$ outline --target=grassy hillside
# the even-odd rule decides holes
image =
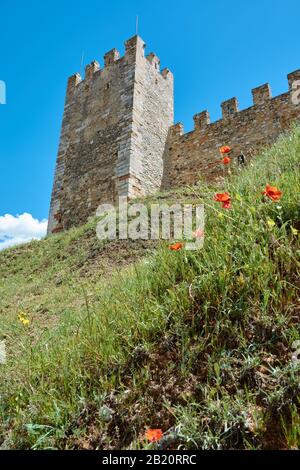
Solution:
[[[205,203],[206,219],[204,248],[199,251],[169,251],[168,244],[142,241],[100,242],[95,236],[95,222],[69,232],[0,253],[0,338],[6,341],[7,363],[0,366],[0,444],[1,448],[66,449],[141,449],[150,447],[143,437],[147,428],[161,428],[165,433],[158,446],[212,449],[300,448],[300,364],[292,360],[293,342],[300,339],[300,280],[300,214],[299,203],[300,181],[300,130],[296,127],[289,136],[281,138],[275,146],[256,158],[255,162],[217,187],[203,184],[158,197]],[[280,202],[261,197],[267,183],[277,186],[283,193]],[[213,198],[216,191],[229,191],[232,209],[223,209]]]

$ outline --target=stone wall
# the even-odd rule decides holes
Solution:
[[[133,127],[135,148],[136,156],[131,160],[133,164],[139,162],[141,167],[137,169],[140,181],[141,195],[150,194],[160,189],[162,182],[164,158],[164,154],[169,128],[174,122],[173,78],[172,74],[168,69],[164,69],[160,74],[160,60],[152,53],[147,56],[147,61],[138,59],[136,70],[136,82],[134,98],[133,123]]]
[[[100,69],[99,63],[94,61],[86,67],[84,80],[76,73],[68,81],[63,120],[51,201],[48,228],[48,233],[57,232],[82,223],[95,214],[100,203],[115,203],[119,195],[130,197],[151,193],[161,186],[163,170],[163,157],[169,127],[173,124],[173,76],[167,68],[160,73],[159,60],[153,53],[145,57],[144,52],[145,45],[142,39],[136,36],[125,42],[125,56],[121,57],[117,50],[113,49],[104,56],[104,68]]]
[[[170,128],[166,152],[163,183],[163,189],[184,185],[194,184],[201,178],[208,180],[213,180],[224,174],[224,166],[220,164],[219,146],[227,145],[232,148],[233,164],[238,156],[242,151],[248,160],[263,147],[273,143],[284,130],[288,129],[293,121],[300,119],[299,88],[300,70],[288,75],[289,91],[272,99],[268,83],[252,90],[254,106],[239,112],[237,98],[233,98],[221,104],[223,118],[211,124],[208,112],[204,111],[194,116],[194,131],[184,134],[183,126],[179,123]]]

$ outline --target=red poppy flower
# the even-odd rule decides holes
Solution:
[[[267,183],[265,191],[261,194],[265,195],[271,199],[271,200],[276,201],[280,200],[282,193],[278,188],[274,186],[271,186],[268,184]]]
[[[163,431],[160,429],[149,429],[145,434],[146,439],[150,441],[151,442],[155,442],[159,440],[160,440],[163,435]]]
[[[226,165],[230,163],[231,161],[232,160],[228,157],[224,157],[222,161],[224,165]]]
[[[230,209],[231,207],[231,201],[229,200],[230,201],[223,202],[222,207],[225,209]]]
[[[214,199],[215,201],[219,202],[226,203],[230,202],[231,198],[229,194],[230,193],[224,192],[226,193],[219,193],[215,194]]]
[[[181,243],[176,243],[169,246],[169,248],[170,250],[175,251],[181,250],[183,248],[183,244]]]
[[[231,148],[228,146],[223,146],[219,149],[221,154],[226,154],[230,152],[231,152]]]

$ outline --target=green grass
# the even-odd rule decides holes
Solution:
[[[204,249],[196,252],[188,251],[171,252],[165,242],[154,245],[149,242],[99,242],[95,234],[95,222],[69,232],[0,253],[0,293],[1,337],[6,339],[8,362],[0,367],[0,444],[2,448],[35,449],[140,449],[149,447],[143,437],[147,427],[164,429],[165,435],[161,444],[175,449],[179,444],[188,449],[277,449],[300,448],[300,365],[292,360],[293,342],[300,339],[300,307],[299,298],[300,244],[297,232],[300,228],[299,194],[300,190],[300,129],[296,128],[243,170],[231,176],[223,185],[208,186],[202,181],[196,186],[156,197],[205,203],[206,220]],[[261,196],[267,182],[277,186],[284,192],[280,202],[267,201]],[[213,199],[214,192],[229,191],[232,197],[232,210],[223,210]],[[24,311],[30,320],[29,326],[23,326],[17,317]]]

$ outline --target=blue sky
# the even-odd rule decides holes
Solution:
[[[5,81],[7,89],[7,105],[0,105],[0,244],[5,235],[1,226],[5,213],[14,216],[27,213],[40,220],[47,218],[62,114],[67,77],[79,70],[83,50],[85,64],[95,59],[103,63],[103,54],[114,47],[124,52],[123,42],[135,34],[136,15],[139,14],[139,33],[147,45],[147,52],[154,51],[161,59],[162,67],[168,66],[175,74],[175,120],[183,122],[186,130],[192,129],[192,115],[208,108],[213,121],[220,117],[220,103],[226,99],[236,96],[242,109],[251,105],[251,89],[268,81],[275,96],[287,90],[286,74],[300,67],[299,0],[254,0],[246,2],[235,0],[188,0],[179,2],[166,0],[112,0],[104,2],[93,0],[47,0],[43,2],[34,0],[0,0],[0,79]],[[6,226],[7,236],[14,231]]]

